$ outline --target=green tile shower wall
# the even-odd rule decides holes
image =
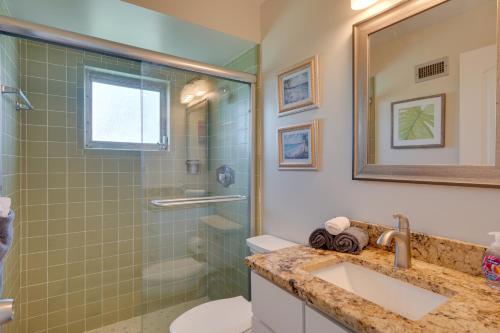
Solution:
[[[248,194],[248,137],[242,133],[248,132],[248,87],[224,81],[217,82],[218,87],[229,87],[230,98],[222,97],[213,101],[212,133],[216,133],[209,141],[214,160],[211,168],[195,176],[185,174],[185,108],[179,104],[181,88],[196,75],[163,67],[145,66],[138,63],[58,46],[2,36],[0,41],[1,73],[8,83],[22,88],[35,106],[35,111],[21,113],[14,110],[13,99],[2,98],[3,135],[2,144],[4,194],[11,196],[18,215],[13,249],[5,264],[4,295],[18,299],[17,320],[6,329],[11,332],[82,332],[175,304],[208,295],[216,298],[248,293],[247,270],[241,263],[246,250],[244,241],[249,232],[248,207],[243,203],[167,211],[156,210],[145,204],[149,199],[184,195],[185,188],[206,188],[215,194],[235,193]],[[164,78],[172,83],[172,150],[164,153],[100,152],[83,150],[83,64]],[[207,270],[211,272],[207,281],[205,273],[159,284],[142,281],[142,269],[156,263],[188,257],[208,264]],[[200,223],[200,217],[216,214],[237,221],[244,229],[237,234],[220,234]],[[239,181],[228,192],[215,183],[214,168],[221,162],[235,167]],[[256,69],[252,50],[230,64],[236,69]],[[203,240],[207,248],[194,251],[188,246],[194,237]],[[227,125],[228,121],[238,125],[237,130]]]
[[[210,130],[210,161],[209,190],[216,195],[239,194],[250,197],[250,162],[249,156],[250,150],[250,90],[248,85],[224,81],[218,81],[219,90],[227,90],[215,99],[211,105]],[[241,229],[228,233],[208,228],[208,263],[212,270],[209,276],[209,299],[217,299],[242,295],[249,298],[249,283],[248,270],[244,264],[244,258],[248,253],[246,241],[250,234],[250,223],[249,204],[246,201],[214,205],[215,213],[240,225]],[[258,73],[258,47],[249,50],[225,66],[228,68],[253,73]],[[236,183],[227,188],[222,187],[216,180],[215,169],[222,165],[227,165],[235,169]]]
[[[21,186],[20,182],[21,160],[21,125],[21,113],[15,109],[15,96],[3,95],[1,101],[0,106],[2,129],[1,141],[2,169],[2,195],[12,198],[12,208],[16,213],[16,219],[13,226],[14,234],[12,246],[9,253],[5,258],[3,264],[2,282],[0,282],[2,293],[2,297],[7,298],[20,299],[20,256],[21,222],[23,218],[23,213],[21,207]],[[18,68],[18,52],[15,38],[0,35],[0,83],[6,85],[13,87],[17,87],[19,83]],[[19,321],[15,320],[4,328],[4,332],[9,333],[17,333],[20,329]],[[4,2],[0,0],[0,14],[5,15],[9,14]],[[20,312],[20,303],[17,302],[14,309],[18,315]]]
[[[165,209],[146,205],[144,213],[143,236],[143,247],[144,267],[147,276],[149,270],[158,272],[165,278],[161,279],[150,279],[144,275],[143,284],[145,311],[150,312],[170,307],[174,305],[206,297],[207,293],[207,268],[205,264],[205,252],[203,248],[193,249],[190,245],[194,241],[200,240],[202,245],[206,239],[206,228],[200,221],[200,217],[210,215],[211,207],[196,207]],[[186,197],[186,189],[207,189],[207,165],[203,165],[200,174],[190,175],[186,173],[187,146],[186,121],[187,117],[186,106],[180,103],[182,89],[186,83],[198,76],[192,73],[150,64],[143,64],[143,75],[170,81],[170,147],[168,152],[143,152],[143,182],[146,202],[155,199],[162,199]]]
[[[210,287],[207,280],[208,265],[195,275],[185,273],[208,261],[206,249],[193,250],[190,244],[197,239],[207,244],[208,231],[199,218],[214,214],[214,207],[201,207],[170,210],[155,209],[146,203],[151,199],[185,196],[185,189],[208,189],[208,166],[198,175],[186,175],[186,107],[180,104],[180,92],[185,84],[198,75],[155,65],[137,63],[37,42],[22,40],[20,44],[21,83],[37,110],[27,113],[23,123],[23,153],[24,161],[23,179],[26,207],[26,218],[23,236],[21,286],[22,332],[83,332],[135,316],[206,296]],[[168,152],[100,152],[83,150],[83,64],[134,73],[166,80],[171,84],[171,146]],[[142,271],[163,263],[162,274],[177,277],[156,281],[143,279]],[[185,264],[178,259],[195,259]]]
[[[25,113],[22,124],[23,188],[25,203],[21,256],[22,265],[21,280],[21,332],[83,332],[135,316],[142,312],[141,272],[142,258],[142,210],[143,198],[140,153],[82,150],[83,70],[85,64],[135,73],[140,71],[140,64],[119,59],[48,44],[19,39],[21,86],[35,107],[33,111]]]

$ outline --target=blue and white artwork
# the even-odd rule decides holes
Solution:
[[[307,67],[299,71],[292,73],[287,76],[283,77],[282,86],[282,94],[283,108],[292,108],[300,105],[306,103],[311,100],[312,93],[311,82],[311,68]]]
[[[278,116],[286,116],[295,113],[310,110],[319,107],[319,95],[318,72],[318,57],[314,56],[287,69],[278,74]]]
[[[312,160],[311,155],[311,133],[310,129],[299,129],[294,131],[286,131],[282,132],[283,158],[283,163],[298,164],[310,164]]]

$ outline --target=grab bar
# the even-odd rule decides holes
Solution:
[[[3,94],[16,94],[20,96],[20,97],[23,101],[23,103],[20,102],[16,100],[16,110],[33,110],[33,106],[30,102],[25,94],[21,89],[9,87],[4,85],[0,85],[0,92]]]
[[[242,201],[247,199],[247,196],[237,195],[228,195],[226,196],[216,196],[204,197],[182,198],[175,199],[157,200],[151,200],[150,202],[153,206],[160,207],[175,207],[191,205],[197,204],[218,203],[225,202]]]

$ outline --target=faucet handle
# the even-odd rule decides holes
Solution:
[[[409,222],[408,218],[404,215],[400,213],[394,213],[393,216],[394,219],[397,219],[397,223],[396,227],[400,230],[398,231],[405,231],[409,230]]]

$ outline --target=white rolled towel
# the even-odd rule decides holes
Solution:
[[[332,219],[327,221],[326,221],[324,225],[326,230],[331,234],[333,235],[337,235],[341,233],[350,227],[350,220],[346,217],[336,217]]]

